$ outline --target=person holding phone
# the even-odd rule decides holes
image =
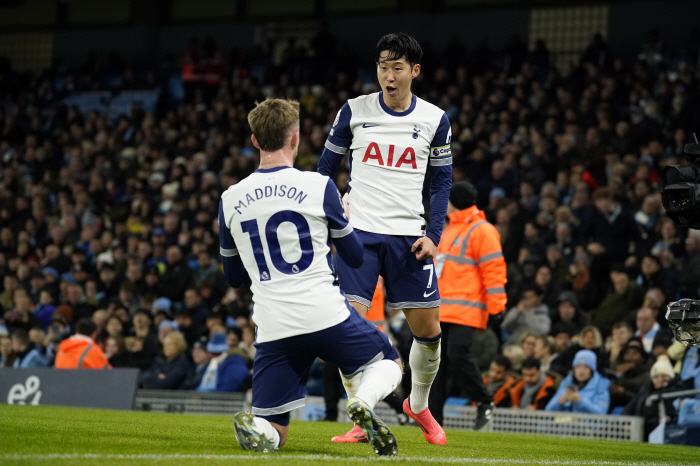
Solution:
[[[564,411],[597,414],[606,414],[609,408],[610,400],[609,389],[610,381],[597,372],[597,355],[591,350],[582,350],[576,353],[574,360],[573,372],[564,378],[555,394],[546,406],[545,411]]]

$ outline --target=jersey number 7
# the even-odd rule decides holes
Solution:
[[[314,255],[313,245],[309,225],[305,217],[297,212],[285,210],[272,215],[268,220],[265,227],[265,236],[271,261],[275,268],[280,272],[290,275],[297,274],[307,269],[311,265]],[[253,219],[241,223],[242,231],[249,235],[260,277],[260,281],[267,281],[271,279],[270,271],[267,263],[257,220]],[[277,232],[279,226],[284,222],[289,222],[295,225],[301,249],[301,256],[297,262],[289,263],[283,258]]]

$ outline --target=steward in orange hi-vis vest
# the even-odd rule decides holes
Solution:
[[[90,337],[83,335],[74,335],[62,342],[59,346],[58,352],[56,356],[55,365],[56,369],[110,369],[112,368],[102,351]]]
[[[385,311],[385,303],[384,280],[380,275],[378,281],[368,312],[365,317],[381,330],[384,333]]]
[[[435,267],[441,299],[440,314],[440,324],[442,332],[441,363],[429,396],[429,406],[437,421],[441,422],[448,386],[454,386],[478,407],[474,430],[482,429],[491,419],[494,407],[494,398],[484,384],[471,348],[477,332],[494,332],[487,328],[489,316],[504,311],[506,304],[506,266],[501,247],[499,234],[476,205],[477,191],[470,183],[463,181],[452,184],[447,211],[449,225],[442,234],[437,250]]]
[[[475,205],[466,209],[455,212],[448,216],[450,223],[443,233],[437,250],[436,267],[439,291],[441,296],[440,321],[468,326],[480,329],[486,329],[489,315],[498,314],[505,310],[507,300],[505,291],[506,277],[506,265],[502,252],[499,234],[495,227],[485,220],[485,215]]]

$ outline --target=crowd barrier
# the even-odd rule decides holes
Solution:
[[[492,420],[484,430],[495,432],[527,433],[570,437],[617,440],[639,442],[643,441],[643,418],[631,416],[595,415],[559,412],[551,412],[505,409],[495,408]],[[223,414],[230,415],[241,410],[250,409],[250,398],[242,394],[203,394],[192,392],[156,390],[138,390],[136,397],[136,409],[153,411],[204,414]],[[449,428],[472,430],[475,422],[476,408],[469,406],[446,406],[444,414],[444,427]],[[293,410],[290,417],[294,420],[318,420],[325,416],[324,400],[320,397],[306,397],[306,407]],[[399,423],[397,413],[384,402],[380,402],[376,409],[377,414],[388,424],[395,425]],[[345,400],[340,400],[338,422],[351,422],[345,413]]]

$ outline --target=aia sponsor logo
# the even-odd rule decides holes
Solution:
[[[415,150],[411,147],[402,148],[390,145],[382,152],[378,144],[372,141],[368,146],[361,163],[367,163],[393,167],[400,168],[406,165],[413,169],[417,169]]]

